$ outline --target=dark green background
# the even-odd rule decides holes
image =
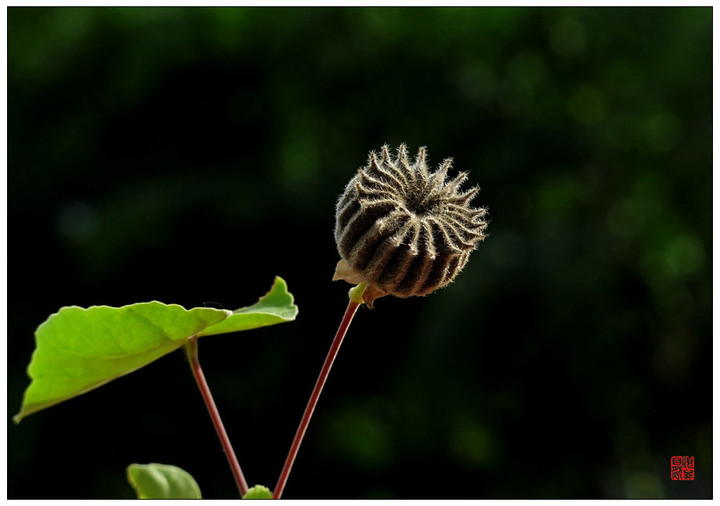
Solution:
[[[576,498],[708,497],[712,496],[711,209],[712,10],[708,8],[609,9],[449,8],[12,8],[8,10],[8,332],[8,418],[19,409],[36,326],[62,305],[124,304],[155,299],[192,307],[208,304],[230,308],[251,304],[270,287],[275,274],[285,277],[301,311],[296,322],[250,332],[203,339],[199,354],[248,481],[273,488],[303,409],[345,305],[349,284],[330,281],[338,257],[333,238],[335,200],[372,148],[406,142],[412,152],[427,145],[433,167],[449,155],[483,190],[474,203],[490,207],[489,235],[454,284],[424,299],[378,299],[375,310],[361,309],[339,355],[285,491],[286,498]],[[8,495],[12,498],[108,498],[133,496],[123,474],[129,463],[161,462],[181,466],[196,477],[206,498],[236,498],[233,481],[183,355],[177,352],[138,372],[8,427]],[[670,456],[695,455],[695,481],[670,481]]]

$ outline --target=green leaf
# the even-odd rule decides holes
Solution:
[[[31,382],[25,393],[21,410],[13,419],[17,423],[25,416],[89,391],[119,377],[134,371],[183,346],[193,336],[217,334],[251,329],[293,320],[298,311],[283,279],[276,277],[272,289],[254,305],[234,312],[211,308],[196,308],[188,310],[178,305],[167,305],[157,301],[141,303],[121,307],[95,306],[86,309],[75,306],[63,307],[38,327],[35,333],[36,346],[28,371]]]
[[[254,487],[250,488],[242,498],[243,499],[272,499],[273,495],[271,491],[266,487],[261,485],[255,485]]]
[[[144,465],[138,464],[130,464],[127,469],[127,478],[134,489],[139,499],[202,499],[199,486],[190,474],[176,466],[152,463]]]
[[[63,307],[36,329],[36,346],[28,371],[31,382],[25,393],[21,411],[13,420],[18,423],[25,416],[96,388],[116,378],[131,372],[182,346],[187,339],[209,326],[227,318],[231,312],[209,308],[196,308],[189,311],[178,305],[168,305],[155,301],[119,307],[95,306],[86,309],[75,306]]]

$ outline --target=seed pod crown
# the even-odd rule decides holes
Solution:
[[[374,152],[369,153],[368,164],[359,170],[348,184],[336,207],[335,239],[341,259],[337,267],[334,279],[343,279],[353,284],[364,282],[368,285],[364,298],[372,308],[372,299],[388,294],[405,297],[426,295],[450,283],[466,264],[470,254],[485,237],[487,209],[483,208],[472,208],[469,204],[479,191],[477,186],[462,192],[460,187],[467,178],[467,173],[461,172],[452,180],[447,181],[447,173],[453,162],[448,158],[431,174],[426,163],[426,148],[420,148],[413,163],[409,160],[406,146],[401,144],[394,159],[391,155],[387,145],[383,146],[379,156]]]

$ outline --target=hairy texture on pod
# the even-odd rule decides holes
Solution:
[[[406,146],[401,143],[395,158],[391,156],[387,145],[383,146],[379,155],[371,152],[366,166],[360,169],[348,184],[336,207],[335,239],[341,258],[334,279],[343,279],[351,283],[367,282],[366,302],[372,307],[372,299],[389,294],[400,297],[423,296],[450,283],[466,264],[471,253],[485,237],[487,209],[483,208],[471,208],[470,202],[480,190],[476,186],[464,192],[460,188],[468,174],[463,172],[450,181],[447,176],[453,160],[447,158],[435,172],[429,172],[426,162],[426,149],[421,147],[413,162],[409,159]]]

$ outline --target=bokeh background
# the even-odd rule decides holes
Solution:
[[[301,311],[295,323],[201,340],[200,358],[249,483],[274,487],[301,414],[344,308],[349,284],[330,281],[338,258],[333,238],[335,200],[371,149],[407,142],[412,152],[427,145],[433,166],[449,155],[483,190],[474,203],[490,207],[489,235],[454,284],[424,299],[378,299],[375,310],[361,309],[341,350],[285,490],[286,498],[699,498],[712,496],[711,215],[711,84],[712,12],[711,8],[12,8],[8,9],[8,418],[19,409],[36,326],[62,305],[124,304],[155,299],[185,305],[233,308],[251,304],[269,288],[276,274],[285,278]],[[183,354],[178,352],[97,390],[37,414],[8,429],[8,494],[10,498],[132,498],[123,473],[130,462],[175,464],[195,475],[206,498],[234,498],[237,492]],[[695,481],[670,481],[670,456],[694,455]]]

